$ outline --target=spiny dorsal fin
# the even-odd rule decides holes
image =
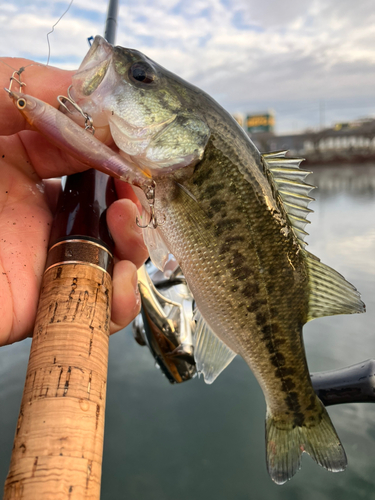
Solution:
[[[211,384],[218,376],[230,363],[236,355],[233,351],[216,336],[204,320],[198,309],[195,310],[194,319],[196,321],[195,336],[194,335],[195,341],[194,356],[198,373],[203,373],[204,379],[207,384]]]
[[[315,318],[340,314],[349,314],[365,312],[365,304],[360,300],[360,295],[356,288],[347,281],[343,276],[333,269],[323,263],[316,257],[308,252],[306,252],[307,263],[308,267],[310,288],[309,303],[309,309],[307,322]]]
[[[304,239],[307,234],[304,230],[306,224],[311,222],[307,220],[307,215],[313,211],[308,208],[308,204],[314,199],[309,196],[310,191],[315,187],[304,182],[305,178],[311,173],[300,169],[299,166],[303,159],[297,158],[285,158],[287,151],[281,151],[279,152],[263,154],[262,157],[267,169],[271,176],[277,190],[294,231],[301,245],[306,246]]]

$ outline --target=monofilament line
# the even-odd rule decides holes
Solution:
[[[53,33],[55,27],[60,21],[67,13],[71,7],[72,4],[74,0],[71,0],[67,8],[63,13],[52,27],[51,31],[47,33],[48,52],[48,56],[46,66],[48,66],[50,58],[51,48],[49,39],[49,35]]]

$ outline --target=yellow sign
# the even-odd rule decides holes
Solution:
[[[270,113],[265,113],[267,114],[248,115],[246,122],[247,130],[250,132],[271,132],[275,124],[275,120],[274,116]]]

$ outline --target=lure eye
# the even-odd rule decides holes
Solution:
[[[131,66],[129,71],[129,75],[132,80],[136,83],[151,84],[155,81],[156,77],[155,72],[151,66],[145,63],[136,63]]]
[[[23,109],[26,107],[27,103],[27,101],[23,98],[19,98],[17,101],[17,105],[18,109],[22,110]]]

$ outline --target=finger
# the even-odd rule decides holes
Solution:
[[[133,187],[128,183],[115,179],[115,181],[116,191],[119,199],[126,198],[132,200],[136,205],[140,214],[142,211],[142,206],[137,196],[134,191]]]
[[[141,304],[137,281],[137,270],[134,264],[129,261],[120,261],[114,266],[113,281],[113,294],[111,320],[110,333],[112,334],[127,326],[137,315],[140,311]]]
[[[148,253],[143,240],[142,230],[136,224],[136,219],[138,212],[136,205],[130,199],[122,199],[114,202],[107,210],[107,223],[115,243],[115,252],[117,257],[121,260],[129,260],[139,267],[143,264],[147,257]]]

